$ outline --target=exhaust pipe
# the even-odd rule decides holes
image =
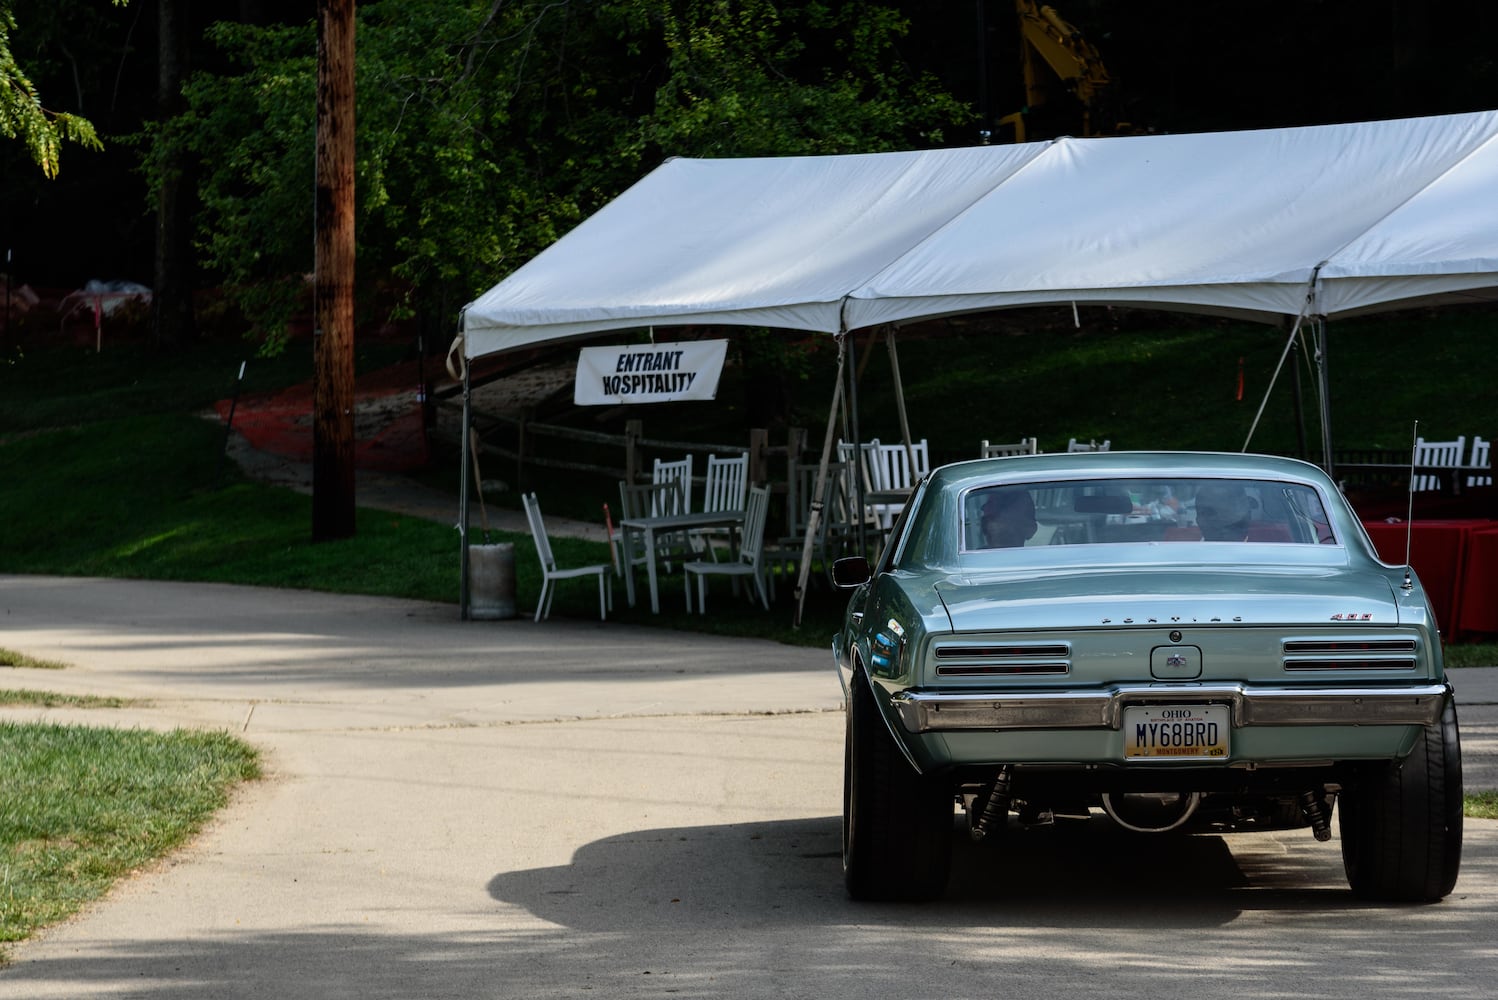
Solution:
[[[1160,833],[1175,829],[1186,823],[1196,811],[1202,799],[1199,792],[1127,792],[1123,793],[1103,793],[1102,805],[1107,815],[1122,827],[1131,831],[1145,833]]]

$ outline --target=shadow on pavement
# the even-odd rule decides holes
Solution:
[[[644,831],[596,841],[578,851],[569,865],[499,875],[488,886],[495,899],[522,906],[547,922],[591,933],[737,926],[747,919],[778,919],[811,927],[853,919],[933,928],[968,926],[978,913],[989,928],[1045,923],[1093,930],[1226,925],[1247,911],[1289,910],[1339,913],[1367,909],[1347,891],[1336,843],[1317,845],[1308,831],[1250,835],[1255,846],[1236,854],[1228,841],[1248,842],[1239,835],[1140,836],[1119,830],[1106,820],[1061,822],[1052,827],[1024,829],[1012,825],[998,844],[977,845],[957,831],[949,890],[942,901],[916,905],[857,903],[846,898],[841,877],[839,816],[815,820]],[[1308,843],[1285,850],[1285,842],[1303,838]]]
[[[1077,995],[1105,990],[1123,996],[1467,997],[1486,994],[1498,824],[1486,824],[1470,842],[1464,881],[1478,889],[1430,906],[1378,907],[1356,903],[1343,886],[1335,843],[1317,845],[1308,835],[1174,838],[1146,845],[1106,830],[1024,831],[990,853],[959,843],[949,898],[922,905],[858,904],[845,898],[840,882],[838,817],[657,829],[598,839],[579,850],[568,864],[493,876],[487,885],[495,907],[489,930],[395,934],[342,925],[181,941],[147,940],[109,951],[28,962],[0,973],[0,996],[62,996],[60,985],[113,984],[109,996],[164,998],[333,997],[805,997]]]

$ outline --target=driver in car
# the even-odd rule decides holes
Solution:
[[[1241,486],[1233,484],[1213,484],[1202,487],[1197,493],[1195,503],[1196,520],[1205,541],[1242,541],[1246,538],[1252,518],[1253,502]]]
[[[981,527],[986,547],[1019,547],[1036,534],[1038,527],[1033,500],[1029,491],[1022,488],[997,490],[984,501]]]

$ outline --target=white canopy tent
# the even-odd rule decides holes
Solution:
[[[1426,118],[1242,132],[1055,140],[1030,144],[843,156],[668,161],[462,310],[458,349],[466,359],[616,330],[687,324],[729,324],[843,334],[851,330],[1010,307],[1078,303],[1177,309],[1273,322],[1293,319],[1292,344],[1303,322],[1429,303],[1492,300],[1498,287],[1498,111]],[[1323,446],[1331,450],[1323,369],[1321,391]]]
[[[1183,309],[1271,320],[1284,316],[1337,316],[1495,291],[1498,277],[1498,111],[1416,119],[1243,132],[1057,140],[1019,145],[844,156],[668,161],[464,309],[461,327],[466,358],[611,330],[680,324],[732,324],[836,333],[866,327],[1004,307],[1078,302]]]

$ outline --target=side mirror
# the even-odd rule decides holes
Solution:
[[[835,586],[840,589],[853,589],[869,581],[872,576],[872,571],[867,559],[861,555],[836,559],[832,568],[832,579]]]

